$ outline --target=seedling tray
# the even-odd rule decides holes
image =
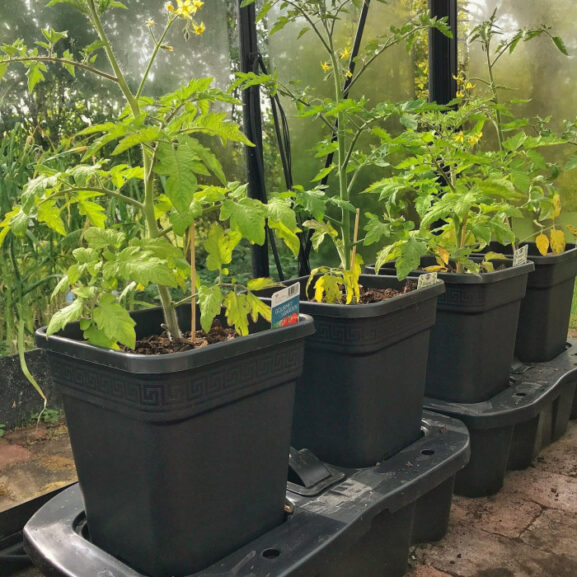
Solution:
[[[472,497],[490,495],[500,491],[507,469],[523,469],[529,466],[541,449],[562,436],[565,432],[572,412],[577,382],[577,339],[568,342],[567,350],[548,362],[523,365],[519,364],[513,368],[510,378],[510,386],[487,401],[471,404],[448,402],[427,397],[424,404],[427,409],[458,418],[468,426],[471,437],[471,458],[469,464],[457,475],[455,489],[456,494]]]
[[[288,491],[287,496],[294,507],[286,522],[194,576],[201,577],[348,577],[357,574],[366,577],[401,577],[406,570],[409,548],[412,542],[440,539],[446,532],[455,475],[469,459],[469,439],[466,427],[460,422],[443,415],[425,412],[422,421],[424,436],[406,448],[377,466],[361,469],[339,469],[346,477],[314,497],[304,497]],[[74,486],[52,500],[33,516],[25,528],[26,550],[35,564],[47,575],[54,577],[85,577],[95,575],[113,575],[117,577],[140,577],[139,573],[95,546],[86,538],[82,496],[78,486]]]

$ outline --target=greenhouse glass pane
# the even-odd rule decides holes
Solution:
[[[577,19],[577,3],[573,0],[556,0],[549,2],[538,0],[467,0],[460,4],[465,13],[461,23],[460,36],[464,37],[473,28],[490,17],[495,9],[505,39],[521,28],[539,28],[542,24],[551,27],[550,33],[563,39],[569,52],[569,57],[558,51],[549,37],[544,36],[520,43],[512,54],[505,54],[495,68],[496,83],[503,87],[500,91],[504,100],[518,99],[530,101],[516,105],[515,109],[521,116],[545,118],[552,115],[551,128],[557,131],[562,129],[565,120],[574,120],[577,116],[577,100],[573,97],[577,84],[577,37],[574,32]],[[460,42],[460,60],[465,62],[468,76],[475,82],[475,78],[487,79],[486,54],[482,52],[478,43],[467,44]],[[565,209],[577,211],[577,194],[574,187],[575,173],[573,169],[560,176],[560,183]],[[549,151],[550,159],[561,163],[575,152],[574,147]]]
[[[206,25],[206,30],[202,37],[192,34],[185,36],[182,20],[176,22],[167,39],[167,49],[161,51],[151,71],[145,94],[153,96],[165,93],[194,77],[213,77],[218,88],[226,88],[231,78],[231,54],[236,58],[236,42],[228,26],[235,9],[235,0],[213,0],[205,4],[198,16]],[[3,0],[0,4],[0,43],[11,43],[21,37],[29,47],[42,38],[41,29],[51,25],[56,31],[68,31],[68,38],[59,43],[60,49],[65,47],[78,57],[82,49],[97,39],[87,21],[73,8],[64,3],[48,8],[46,0]],[[129,10],[114,9],[104,14],[103,23],[125,74],[133,88],[137,87],[153,49],[151,30],[159,34],[166,20],[166,11],[162,0],[128,0]],[[44,104],[46,108],[64,104],[69,107],[76,107],[80,98],[89,109],[116,105],[121,99],[116,89],[86,73],[78,72],[74,80],[58,66],[51,66],[46,78],[45,92],[48,98]],[[41,116],[43,104],[42,97],[33,102],[25,94],[25,85],[21,74],[3,94],[0,103],[0,128],[8,126],[19,117],[33,121]],[[110,71],[105,58],[101,54],[94,64],[106,71]],[[50,96],[56,92],[61,100],[55,103]],[[150,20],[156,23],[150,30],[146,23]],[[55,81],[57,89],[54,93]]]
[[[314,33],[310,31],[299,37],[299,33],[305,26],[304,22],[288,25],[280,31],[269,36],[263,50],[270,58],[270,72],[276,72],[281,83],[286,84],[294,82],[295,91],[309,87],[317,96],[330,95],[332,79],[324,73],[321,66],[328,58]],[[368,72],[350,92],[351,98],[367,98],[372,105],[385,100],[402,101],[414,98],[418,89],[415,82],[415,51],[409,53],[405,46],[395,46],[387,50],[372,65]],[[295,183],[308,185],[324,160],[314,159],[310,152],[312,145],[321,138],[326,136],[326,129],[320,121],[309,118],[303,119],[297,117],[296,108],[288,99],[283,99],[283,105],[288,116],[293,154],[293,175]],[[400,26],[407,22],[412,10],[423,2],[407,0],[385,4],[378,2],[371,3],[363,40],[365,44],[380,35],[385,35],[391,26]],[[339,50],[353,46],[360,11],[350,2],[350,12],[343,15],[339,24],[337,38]],[[264,24],[270,28],[279,16],[279,12],[270,11]],[[426,34],[419,48],[426,51]],[[364,184],[361,178],[359,188]]]

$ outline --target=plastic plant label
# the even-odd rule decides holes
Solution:
[[[519,266],[527,263],[528,259],[528,252],[529,246],[525,245],[514,251],[513,258],[513,266]]]
[[[273,293],[271,305],[271,328],[276,328],[290,325],[297,324],[299,319],[300,297],[300,285],[297,283]]]
[[[419,277],[417,286],[417,290],[436,284],[438,281],[437,272],[430,272],[420,275]]]

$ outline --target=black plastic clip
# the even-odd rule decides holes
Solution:
[[[289,453],[289,470],[287,488],[289,491],[303,496],[313,496],[318,494],[328,487],[340,481],[345,477],[344,473],[319,460],[310,450],[306,449],[297,450],[291,446]]]

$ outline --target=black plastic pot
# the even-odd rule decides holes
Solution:
[[[283,522],[287,463],[295,382],[301,372],[305,337],[314,331],[311,317],[302,316],[299,325],[259,332],[246,337],[200,349],[170,355],[144,356],[97,348],[76,340],[80,328],[71,325],[64,335],[45,338],[42,330],[37,333],[37,344],[47,350],[51,371],[63,394],[65,412],[91,536],[96,545],[152,577],[179,576],[195,572]],[[137,313],[137,335],[154,334],[163,320],[158,309]],[[190,314],[187,306],[179,311],[182,318]]]
[[[503,270],[477,275],[471,274],[439,273],[438,277],[446,283],[446,293],[439,297],[436,323],[431,332],[426,388],[426,396],[453,402],[473,403],[487,400],[508,386],[510,366],[514,356],[515,339],[521,301],[525,294],[528,274],[533,270],[532,262],[515,268],[508,262]],[[386,275],[392,269],[381,269]]]
[[[577,244],[568,244],[565,252],[559,255],[551,254],[544,256],[540,254],[534,243],[527,243],[529,247],[529,259],[535,264],[535,270],[529,274],[526,294],[521,304],[515,351],[515,356],[524,362],[539,362],[551,360],[564,350],[567,338],[574,287],[577,274]],[[508,254],[512,251],[511,247],[492,244],[490,249]]]
[[[468,497],[479,497],[493,494],[499,491],[502,486],[507,469],[517,470],[527,468],[543,447],[560,438],[566,431],[577,384],[577,340],[572,340],[570,348],[547,363],[538,363],[522,368],[524,372],[511,375],[511,386],[484,402],[467,404],[444,401],[427,397],[424,404],[427,409],[443,413],[462,420],[469,429],[471,437],[471,461],[456,477],[455,492]]]
[[[355,575],[366,577],[401,577],[406,571],[410,544],[417,541],[441,538],[446,532],[455,474],[466,464],[469,455],[468,434],[463,424],[446,416],[424,412],[422,422],[423,436],[393,457],[375,467],[360,469],[343,469],[344,479],[312,498],[286,493],[294,505],[294,511],[284,523],[195,575],[195,577],[348,577]],[[140,577],[140,574],[86,540],[82,500],[77,490],[72,488],[49,503],[31,519],[25,530],[26,549],[34,562],[45,574],[54,577],[84,577],[88,575],[113,575],[117,577]]]
[[[297,449],[308,448],[320,459],[332,464],[348,467],[371,466],[397,452],[419,438],[430,329],[434,323],[437,298],[444,290],[443,283],[376,303],[356,305],[338,305],[301,301],[301,311],[314,317],[316,332],[306,339],[303,373],[297,384],[292,444]],[[361,284],[371,288],[403,288],[395,277],[361,275]],[[300,279],[302,298],[306,298],[305,289],[308,277]]]

